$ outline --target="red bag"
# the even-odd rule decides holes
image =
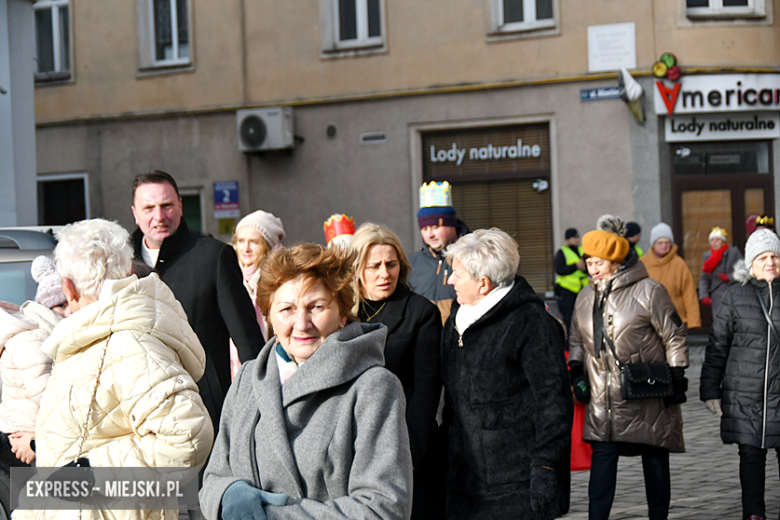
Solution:
[[[575,402],[574,407],[574,415],[572,433],[571,460],[571,471],[578,471],[589,470],[591,466],[592,448],[589,443],[582,440],[584,422],[587,404]]]
[[[571,471],[578,471],[589,470],[591,466],[592,448],[589,443],[583,441],[583,429],[585,418],[587,405],[584,403],[574,402],[574,412],[572,429],[571,456]],[[568,361],[568,352],[566,352],[566,357]]]

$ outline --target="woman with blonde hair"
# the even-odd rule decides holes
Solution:
[[[257,301],[275,332],[256,358],[243,365],[226,396],[219,433],[205,473],[200,499],[207,520],[254,518],[282,519],[301,518],[408,520],[411,508],[412,464],[404,413],[405,399],[399,379],[383,367],[383,351],[387,328],[379,323],[357,323],[353,314],[352,257],[339,248],[327,249],[315,244],[301,244],[273,251],[262,265]]]
[[[356,254],[354,266],[357,301],[353,310],[364,323],[384,323],[389,330],[384,349],[385,366],[401,380],[407,402],[406,416],[410,439],[414,470],[414,503],[411,518],[430,519],[443,518],[445,493],[444,482],[446,467],[446,443],[432,440],[442,434],[437,428],[436,415],[441,396],[440,359],[441,316],[438,308],[427,299],[411,291],[407,281],[411,266],[396,235],[386,227],[372,223],[364,223],[355,234],[350,245]]]
[[[268,340],[268,333],[265,319],[256,302],[256,295],[260,274],[259,266],[262,261],[272,249],[280,246],[285,237],[282,221],[272,214],[261,210],[246,215],[237,225],[231,243],[238,257],[238,262],[242,272],[244,285],[253,303],[264,340]],[[240,365],[237,349],[231,340],[230,350],[231,366],[231,376],[234,377]]]

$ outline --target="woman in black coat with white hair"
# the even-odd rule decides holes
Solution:
[[[747,241],[744,261],[738,261],[735,265],[732,278],[737,282],[726,290],[712,326],[701,375],[700,396],[709,410],[721,418],[721,437],[724,443],[737,443],[740,460],[740,479],[742,490],[743,518],[750,520],[764,520],[766,516],[764,497],[766,456],[768,450],[774,449],[780,462],[780,335],[777,330],[780,325],[780,280],[774,281],[780,277],[780,239],[774,232],[764,229],[755,232]]]
[[[544,520],[561,516],[568,511],[570,483],[570,453],[573,406],[564,352],[564,334],[560,325],[546,310],[543,302],[524,279],[516,274],[519,263],[518,244],[503,231],[494,228],[465,235],[444,252],[454,269],[448,282],[455,287],[457,300],[445,325],[442,340],[442,372],[445,389],[445,420],[449,425],[449,463],[447,509],[447,520],[523,518]]]

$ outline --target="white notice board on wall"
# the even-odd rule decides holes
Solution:
[[[618,71],[622,66],[629,70],[636,68],[636,56],[635,23],[628,23],[588,26],[588,62],[589,72]]]

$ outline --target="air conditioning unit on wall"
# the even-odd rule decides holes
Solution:
[[[289,149],[294,148],[293,112],[292,107],[273,107],[269,108],[241,110],[237,111],[238,146],[240,151],[248,152]]]

